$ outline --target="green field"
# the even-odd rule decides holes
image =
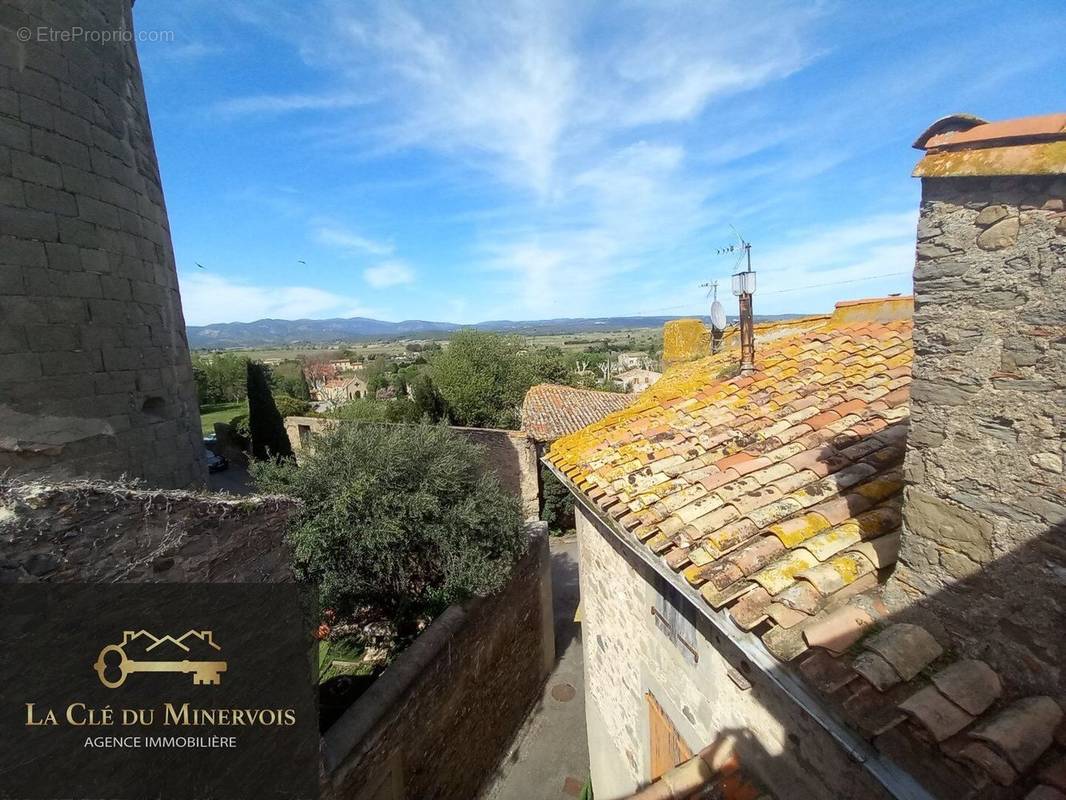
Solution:
[[[534,347],[556,346],[565,350],[584,351],[588,345],[601,345],[605,339],[609,341],[611,349],[616,352],[629,349],[642,351],[652,347],[661,348],[662,338],[662,328],[643,328],[619,329],[567,334],[527,335],[523,337]],[[266,361],[296,359],[303,357],[318,357],[339,358],[342,349],[348,349],[353,357],[366,359],[370,355],[396,356],[405,352],[405,344],[409,341],[425,341],[425,337],[415,339],[366,341],[352,343],[343,348],[339,346],[317,348],[295,346],[289,349],[284,347],[232,349],[227,351],[237,353],[252,359]],[[435,339],[442,342],[447,340]]]
[[[209,434],[214,432],[214,422],[221,422],[227,423],[234,417],[246,411],[246,404],[243,402],[209,405],[201,407],[201,421],[203,433]]]

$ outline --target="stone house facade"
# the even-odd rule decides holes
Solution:
[[[641,368],[633,368],[620,373],[614,377],[614,381],[627,393],[639,394],[655,383],[663,374],[653,370]]]
[[[338,406],[350,400],[363,398],[367,396],[367,382],[361,377],[356,375],[345,378],[338,378],[330,380],[314,391],[315,399],[327,403],[331,406]]]
[[[545,459],[577,498],[589,743],[597,797],[625,797],[705,746],[727,746],[772,795],[793,798],[1060,798],[1066,795],[1066,745],[1061,641],[1066,491],[1061,480],[1066,400],[1061,341],[1066,333],[1066,114],[997,124],[962,116],[940,120],[919,141],[923,187],[913,298],[841,303],[832,316],[793,321],[757,338],[755,375],[730,378],[735,351],[708,355],[709,336],[690,321],[667,325],[665,361],[676,365],[629,409],[555,442]]]

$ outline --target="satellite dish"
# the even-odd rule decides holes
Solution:
[[[726,316],[722,304],[716,300],[711,304],[710,315],[711,323],[713,328],[718,331],[723,331],[727,324]]]

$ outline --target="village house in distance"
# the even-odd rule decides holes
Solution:
[[[780,798],[1017,798],[1059,800],[1066,796],[1063,655],[1066,510],[1062,459],[1066,440],[1066,114],[988,123],[965,114],[938,120],[915,143],[925,153],[914,173],[923,180],[913,296],[839,303],[833,314],[758,327],[753,373],[736,376],[736,349],[710,355],[708,333],[695,320],[667,324],[665,360],[675,365],[632,405],[552,444],[545,460],[577,498],[589,747],[596,797],[623,798],[670,771],[639,797],[686,798],[728,751],[756,781]]]

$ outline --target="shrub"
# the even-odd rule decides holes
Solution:
[[[276,394],[273,396],[277,410],[282,418],[293,416],[300,416],[305,415],[311,410],[311,405],[308,401],[284,394]]]
[[[369,397],[355,399],[348,401],[332,412],[330,416],[340,419],[351,421],[370,422],[415,423],[420,421],[422,413],[416,404],[410,398],[378,399]]]
[[[240,437],[249,442],[251,434],[249,424],[249,415],[245,412],[232,418],[229,423],[232,433]]]
[[[491,593],[503,585],[516,558],[524,552],[527,545],[518,498],[506,492],[485,465],[482,449],[444,427],[429,425],[340,424],[317,436],[298,467],[289,462],[255,464],[251,472],[260,490],[293,495],[304,502],[289,531],[298,578],[318,583],[322,604],[346,614],[367,606],[382,611],[395,621],[400,632],[411,632],[416,622],[470,596]]]

